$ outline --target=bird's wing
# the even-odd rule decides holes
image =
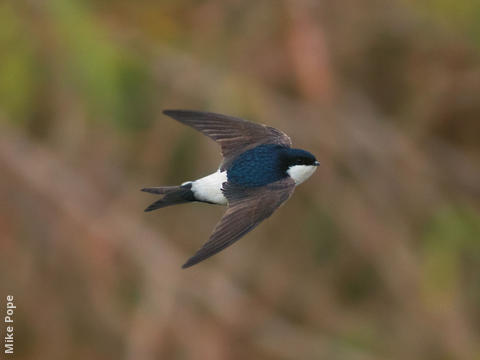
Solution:
[[[250,122],[243,119],[214,113],[184,110],[166,110],[162,113],[201,132],[215,141],[220,144],[224,160],[221,169],[223,170],[227,168],[234,158],[243,152],[262,144],[277,144],[289,147],[291,146],[291,141],[289,137],[281,131],[274,128],[263,125]]]
[[[182,267],[186,268],[196,264],[217,253],[232,244],[254,228],[262,221],[272,215],[275,210],[291,196],[295,187],[294,181],[289,177],[261,187],[247,188],[225,182],[223,191],[229,203],[227,210],[220,221],[216,226],[210,238]]]

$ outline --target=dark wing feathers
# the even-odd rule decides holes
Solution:
[[[169,116],[176,120],[201,132],[215,141],[220,144],[224,161],[220,169],[226,169],[233,159],[241,153],[262,144],[277,144],[289,147],[291,146],[291,140],[286,134],[274,128],[259,124],[254,123],[238,118],[214,113],[183,110],[165,110],[164,114]]]
[[[247,188],[227,183],[224,184],[224,193],[229,203],[227,210],[222,218],[215,228],[210,238],[197,253],[188,260],[182,267],[186,268],[196,264],[217,253],[232,244],[254,228],[261,222],[273,214],[273,212],[287,200],[293,192],[295,184],[291,178],[287,178],[261,187],[251,188]]]

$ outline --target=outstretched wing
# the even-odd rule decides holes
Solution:
[[[243,119],[214,113],[184,110],[166,110],[162,112],[168,116],[203,133],[220,144],[224,161],[221,167],[222,170],[226,169],[235,157],[245,151],[262,144],[277,144],[289,147],[291,146],[291,140],[286,134],[274,128],[263,125],[250,122]]]
[[[261,222],[273,214],[274,211],[291,196],[295,187],[294,181],[289,177],[264,186],[253,188],[247,188],[227,183],[224,184],[224,193],[229,203],[227,210],[220,221],[215,228],[210,238],[182,267],[186,268],[196,264],[217,253],[232,244],[254,228]]]

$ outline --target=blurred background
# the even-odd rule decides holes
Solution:
[[[6,294],[15,298],[15,359],[353,359],[480,359],[480,21],[480,2],[468,0],[411,1],[215,0],[192,1],[10,0],[0,2],[0,295],[4,317]],[[173,185],[209,174],[221,161],[217,144],[161,114],[164,108],[195,109],[229,114],[274,126],[288,133],[297,147],[308,149],[321,161],[321,167],[273,217],[232,247],[187,271],[179,268],[206,240],[225,208],[199,204],[182,205],[146,214],[142,210],[156,198],[138,190],[144,186]]]

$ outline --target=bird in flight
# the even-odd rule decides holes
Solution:
[[[186,268],[194,265],[208,258],[229,246],[242,237],[271,215],[292,195],[294,188],[312,175],[319,164],[314,155],[304,150],[291,148],[291,140],[286,134],[274,128],[247,121],[243,119],[214,113],[183,110],[164,110],[164,114],[201,132],[219,144],[223,157],[223,161],[217,171],[200,179],[185,182],[178,186],[150,187],[141,189],[145,192],[164,196],[146,208],[146,212],[169,206],[196,201],[213,204],[226,205],[227,209],[208,241],[181,267]]]

